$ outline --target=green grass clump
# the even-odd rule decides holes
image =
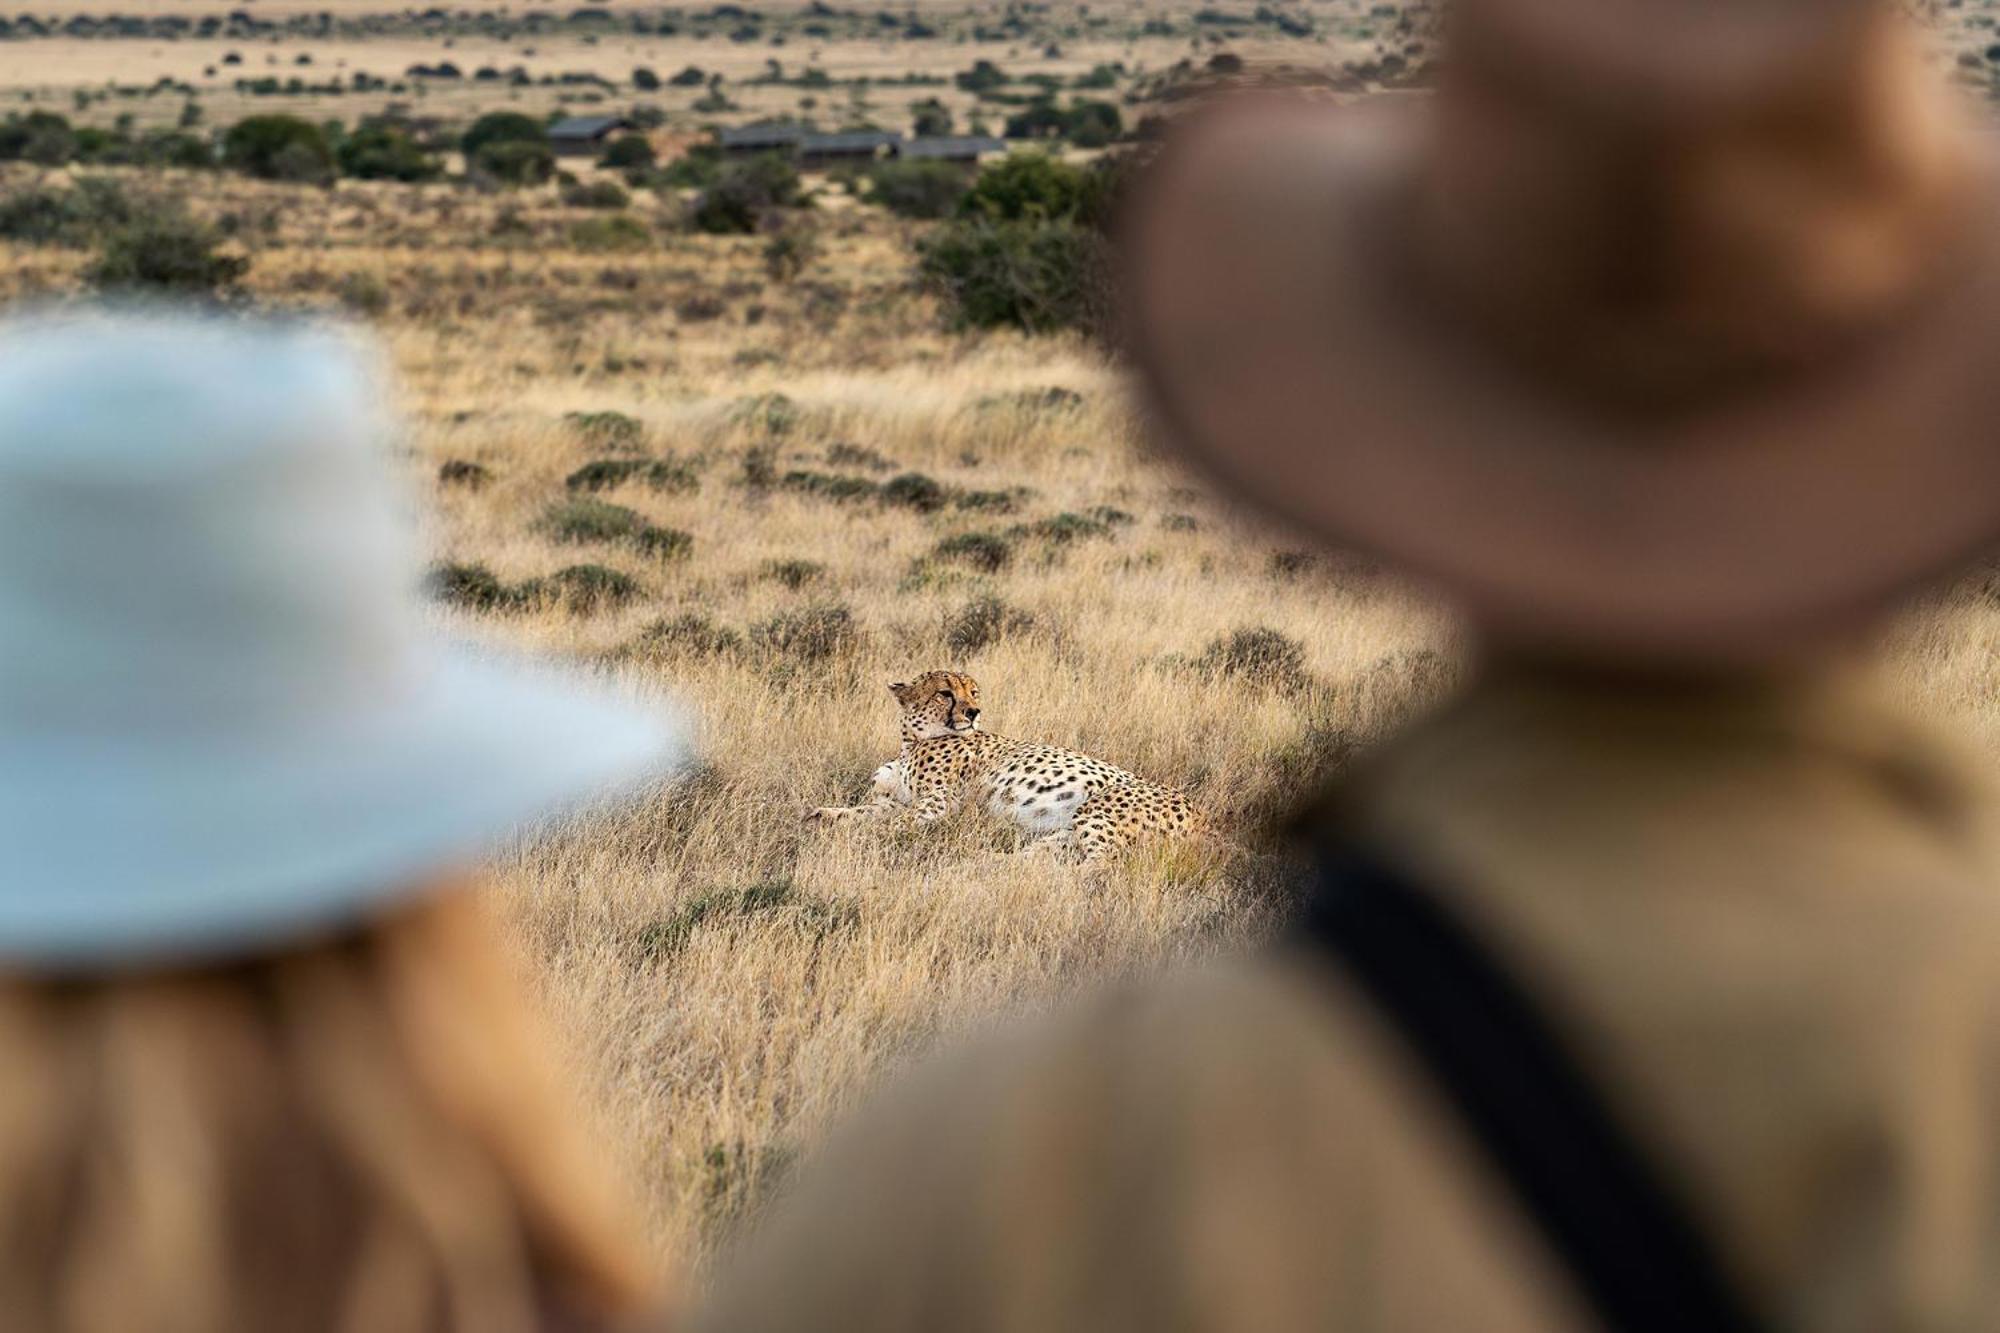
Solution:
[[[691,553],[694,538],[684,531],[656,526],[632,509],[579,495],[551,506],[540,522],[539,530],[556,541],[573,544],[623,543],[655,557],[678,558]]]
[[[998,572],[1011,563],[1014,553],[1014,542],[1006,536],[990,532],[966,532],[944,539],[933,548],[933,559],[964,564],[988,573]]]

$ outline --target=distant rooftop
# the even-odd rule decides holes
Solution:
[[[725,148],[743,148],[795,146],[813,133],[806,126],[789,123],[768,123],[723,129],[717,135],[718,143]]]
[[[1006,151],[1008,146],[1003,140],[987,136],[932,136],[913,139],[899,144],[896,149],[900,156],[914,158],[967,158]]]
[[[800,142],[803,151],[809,153],[852,152],[869,151],[901,143],[901,136],[891,132],[869,130],[805,135]]]
[[[616,129],[626,127],[628,123],[624,118],[616,116],[596,116],[567,118],[554,124],[548,131],[550,138],[558,140],[582,140],[595,139]]]

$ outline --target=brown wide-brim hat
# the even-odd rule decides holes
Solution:
[[[1173,134],[1136,198],[1126,239],[1129,336],[1162,429],[1194,463],[1277,516],[1435,582],[1496,635],[1557,646],[1665,658],[1766,657],[1840,634],[2000,539],[2000,190],[1984,147],[1919,64],[1897,18],[1871,3],[1667,7],[1631,0],[1464,0],[1436,92],[1349,106],[1271,92],[1198,111]]]

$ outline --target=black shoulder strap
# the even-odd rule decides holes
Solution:
[[[1386,864],[1350,847],[1323,853],[1321,882],[1304,921],[1306,942],[1340,963],[1413,1050],[1541,1230],[1606,1328],[1621,1333],[1748,1333],[1761,1327],[1707,1240],[1616,1120],[1528,995],[1433,896]]]

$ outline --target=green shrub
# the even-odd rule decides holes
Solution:
[[[110,231],[133,223],[146,208],[130,198],[117,182],[101,177],[85,177],[65,189],[28,185],[0,195],[0,238],[23,243],[85,248],[99,244]]]
[[[516,139],[506,139],[484,144],[468,158],[474,173],[485,178],[512,186],[532,186],[544,184],[554,176],[556,167],[553,150],[547,143]]]
[[[987,573],[996,573],[1011,563],[1014,553],[1013,541],[1000,534],[988,532],[966,532],[941,540],[932,551],[935,559],[966,564]]]
[[[1042,152],[1017,151],[983,168],[973,181],[960,209],[962,216],[994,222],[1094,222],[1100,217],[1107,182],[1095,171],[1066,162]]]
[[[715,656],[732,654],[740,650],[743,644],[742,635],[733,628],[717,625],[705,615],[689,611],[675,618],[656,621],[640,634],[633,647],[642,653],[677,652],[695,656]]]
[[[694,229],[711,234],[751,234],[760,229],[767,215],[775,210],[797,206],[801,201],[798,173],[790,162],[777,154],[763,154],[750,159],[724,164],[689,212],[689,223]]]
[[[375,319],[386,313],[392,306],[393,296],[389,286],[377,275],[369,273],[350,273],[342,277],[335,286],[334,294],[346,310]]]
[[[849,501],[876,497],[881,489],[876,483],[865,478],[843,474],[833,474],[808,470],[794,470],[785,474],[778,484],[784,489],[835,501]]]
[[[940,228],[920,244],[918,266],[921,282],[939,297],[952,324],[960,328],[1016,327],[1033,334],[1072,328],[1095,332],[1107,326],[1113,284],[1109,242],[1096,231],[1067,222],[996,222],[960,221]]]
[[[643,439],[644,430],[643,423],[628,415],[615,411],[603,410],[593,412],[573,411],[565,414],[563,420],[577,432],[585,441],[602,446],[635,446]]]
[[[851,652],[858,645],[859,635],[852,611],[841,603],[822,603],[778,614],[752,628],[749,640],[755,647],[771,655],[811,662],[821,661]]]
[[[601,180],[580,182],[565,186],[561,194],[562,202],[568,206],[598,209],[622,209],[630,205],[631,195],[615,181]]]
[[[720,177],[723,160],[717,147],[699,143],[658,169],[648,174],[645,181],[651,188],[692,189],[707,189]]]
[[[658,491],[682,493],[699,489],[699,476],[689,463],[672,459],[623,458],[594,460],[573,472],[565,479],[565,488],[575,491],[596,492],[613,488],[637,480]]]
[[[361,179],[387,179],[408,182],[432,181],[442,174],[442,165],[438,158],[424,150],[405,129],[388,123],[376,122],[361,126],[338,144],[336,155],[340,169],[346,175]]]
[[[489,113],[478,118],[460,139],[460,150],[470,162],[486,147],[503,142],[524,142],[548,147],[546,126],[543,122],[518,112],[501,111]]]
[[[1057,545],[1068,545],[1081,541],[1112,536],[1113,525],[1102,518],[1065,511],[1026,526],[1022,532]]]
[[[508,587],[483,564],[447,562],[434,565],[425,577],[425,590],[433,599],[464,609],[484,611],[507,611],[519,609],[526,600],[518,590]]]
[[[901,217],[930,220],[947,217],[959,209],[970,188],[963,171],[953,164],[932,159],[888,160],[877,165],[869,175],[868,200]]]
[[[612,215],[585,219],[574,224],[569,230],[569,240],[573,248],[587,252],[630,251],[648,248],[655,239],[643,221],[627,213],[618,213]]]
[[[826,572],[824,564],[802,559],[783,559],[766,562],[761,571],[764,577],[780,583],[789,590],[797,591],[810,583],[818,581]]]
[[[974,653],[1004,638],[1032,630],[1036,621],[1031,615],[1011,606],[996,596],[986,595],[971,602],[947,619],[944,636],[947,647],[955,653]]]
[[[492,480],[492,473],[488,468],[474,461],[459,459],[450,459],[441,464],[438,473],[439,483],[450,486],[461,486],[474,490],[482,488]]]
[[[776,283],[791,283],[818,257],[819,249],[816,237],[807,229],[797,226],[788,226],[773,231],[766,242],[762,257],[767,275]]]
[[[631,509],[586,497],[577,497],[552,505],[541,521],[539,529],[556,541],[577,544],[623,543],[655,557],[678,558],[692,552],[693,538],[680,530],[655,526]]]
[[[252,116],[234,124],[223,137],[222,154],[225,165],[260,179],[300,182],[322,183],[334,177],[335,154],[321,127],[298,117],[282,114]]]
[[[943,507],[949,498],[949,493],[943,485],[927,475],[911,472],[898,475],[881,486],[880,493],[884,502],[925,512],[933,512]]]
[[[627,604],[639,597],[643,590],[637,580],[625,573],[599,564],[583,564],[566,567],[538,582],[534,592],[557,595],[569,611],[578,614],[588,614],[601,609],[613,609]]]
[[[46,111],[35,111],[23,116],[10,116],[0,124],[0,160],[18,160],[53,166],[69,162],[77,153],[77,136],[64,116]]]
[[[1229,635],[1212,641],[1194,664],[1199,669],[1216,674],[1247,679],[1273,688],[1294,690],[1309,684],[1310,679],[1305,669],[1303,645],[1280,632],[1266,627],[1239,628]]]
[[[624,134],[610,141],[600,158],[600,164],[607,168],[624,171],[642,170],[653,167],[656,162],[656,155],[650,142],[645,136],[637,134]]]
[[[85,277],[99,291],[211,298],[229,295],[250,266],[249,257],[217,253],[223,238],[214,229],[176,209],[142,217],[107,234],[95,262],[86,270]]]

